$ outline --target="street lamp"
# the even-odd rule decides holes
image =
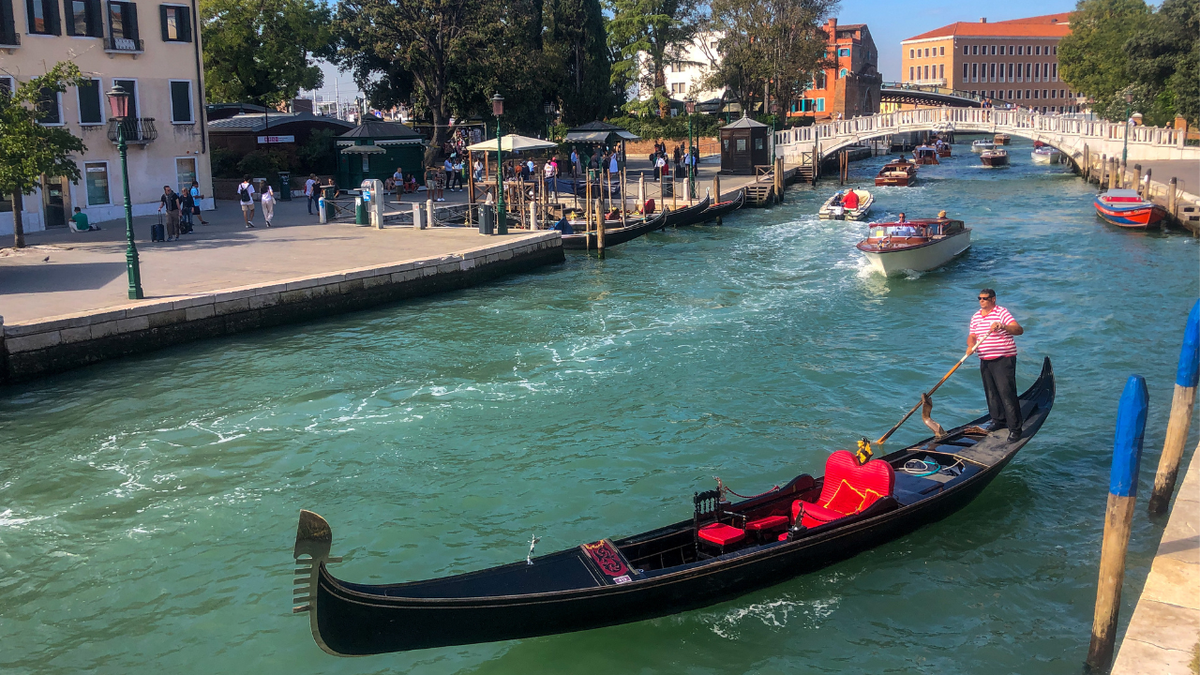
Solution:
[[[110,116],[114,121],[117,128],[117,146],[120,158],[124,192],[124,203],[127,244],[126,257],[127,261],[128,291],[128,299],[142,299],[144,295],[140,280],[140,270],[139,259],[134,239],[132,216],[132,209],[127,168],[127,146],[125,138],[125,126],[128,119],[130,94],[117,84],[107,94],[110,107]]]
[[[1133,97],[1131,92],[1127,90],[1124,95],[1124,99],[1126,103],[1125,118],[1126,116],[1125,124],[1126,124],[1123,144],[1122,157],[1122,166],[1125,167],[1127,160],[1127,153],[1128,137],[1130,132],[1131,108]]]
[[[543,109],[547,119],[548,130],[547,133],[547,141],[552,137],[552,129],[553,117],[555,110],[553,102],[548,101],[544,103]]]
[[[497,188],[498,192],[497,205],[497,234],[503,235],[508,234],[506,218],[503,183],[502,144],[502,137],[500,125],[500,119],[503,113],[504,98],[497,92],[492,98],[493,114],[496,118],[497,134]]]
[[[692,130],[692,116],[695,111],[695,103],[691,95],[688,95],[686,99],[686,109],[688,117],[688,166],[689,198],[694,200],[696,196],[695,185],[695,169],[694,165],[696,160],[695,149]]]

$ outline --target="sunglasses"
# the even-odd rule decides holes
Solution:
[[[979,295],[978,300],[983,301],[990,301],[994,300],[994,296],[980,296]]]

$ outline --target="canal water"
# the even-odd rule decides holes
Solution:
[[[1079,673],[1088,643],[1117,400],[1128,374],[1144,374],[1152,396],[1139,498],[1145,503],[1162,441],[1183,325],[1197,294],[1198,244],[1185,234],[1121,232],[1094,219],[1091,188],[1061,167],[1031,166],[1028,143],[1015,142],[1010,169],[985,169],[963,143],[942,166],[921,168],[917,187],[877,189],[876,216],[931,216],[943,208],[973,228],[973,248],[938,271],[886,280],[868,271],[854,248],[864,225],[816,220],[814,213],[836,184],[791,187],[785,206],[737,213],[723,225],[667,231],[613,249],[605,258],[571,253],[565,264],[464,291],[322,321],[198,343],[104,364],[0,392],[0,665],[5,673],[480,673],[619,672],[656,673]],[[337,576],[360,582],[396,582],[463,572],[522,559],[534,533],[541,553],[690,518],[692,492],[714,487],[713,475],[743,494],[758,493],[801,472],[820,473],[828,452],[883,433],[960,357],[979,288],[990,286],[1025,328],[1017,377],[1023,390],[1050,356],[1058,377],[1058,402],[1041,432],[974,503],[941,523],[821,571],[720,605],[657,620],[568,635],[355,659],[327,657],[310,638],[307,617],[291,615],[292,546],[298,509],[313,509],[332,522]],[[974,359],[937,392],[934,418],[949,427],[985,411]],[[1138,506],[1122,618],[1127,622],[1162,529]],[[854,164],[852,184],[867,187],[882,158]],[[926,435],[916,420],[894,436],[893,449]]]

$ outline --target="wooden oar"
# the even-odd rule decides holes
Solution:
[[[929,391],[923,394],[920,401],[894,426],[877,441],[875,445],[880,446],[911,417],[935,391],[975,352],[982,340],[979,340]]]

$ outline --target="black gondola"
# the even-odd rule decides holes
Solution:
[[[666,211],[666,226],[679,227],[691,225],[702,222],[702,215],[708,208],[711,203],[711,197],[707,195],[703,200],[692,205],[680,208],[670,211]]]
[[[1024,421],[1022,439],[1010,443],[1006,429],[989,433],[987,416],[865,464],[895,474],[887,492],[858,513],[806,528],[788,528],[789,513],[800,507],[803,522],[809,523],[808,510],[823,492],[826,477],[799,476],[783,487],[736,504],[727,503],[719,490],[697,494],[695,518],[624,539],[609,539],[507,565],[444,578],[398,584],[370,585],[340,581],[328,572],[332,534],[327,522],[312,512],[301,511],[296,543],[298,612],[309,612],[312,635],[323,650],[335,655],[361,655],[533,637],[644,620],[703,607],[816,570],[896,538],[952,514],[975,498],[1040,428],[1054,404],[1055,383],[1050,361],[1045,359],[1040,377],[1020,398]],[[748,530],[752,523],[782,518],[783,534],[746,538],[718,549],[700,540],[699,533],[713,527]],[[834,458],[850,454],[841,450],[831,455],[826,476],[833,476]],[[916,462],[940,470],[904,472]]]
[[[711,205],[702,213],[701,222],[709,222],[717,218],[723,217],[734,211],[738,210],[744,206],[746,197],[744,189],[739,191],[737,196],[733,199],[728,201],[716,203]]]
[[[626,227],[613,227],[606,225],[605,230],[605,249],[626,242],[647,233],[663,228],[666,223],[666,214],[662,212],[654,215],[631,222]],[[562,235],[562,245],[564,249],[573,250],[583,250],[597,247],[597,238],[596,231],[590,232],[578,232]]]

